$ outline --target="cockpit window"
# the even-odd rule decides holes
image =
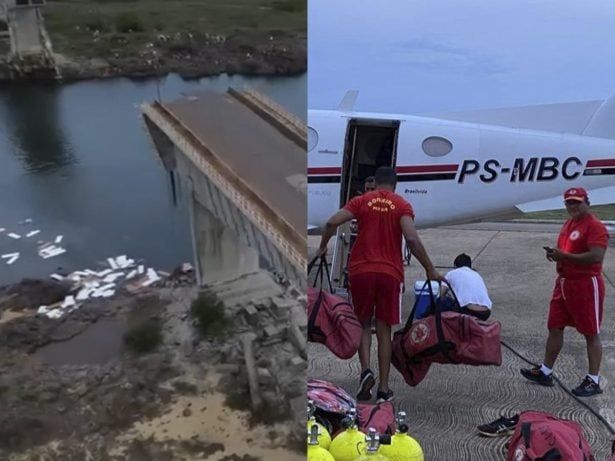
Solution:
[[[308,143],[307,148],[308,152],[312,151],[316,146],[318,143],[318,134],[316,130],[311,127],[308,127]]]
[[[432,136],[425,139],[422,143],[422,148],[425,154],[434,157],[441,157],[446,155],[451,152],[453,147],[451,142],[445,138],[436,136]]]

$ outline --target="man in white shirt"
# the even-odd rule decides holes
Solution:
[[[445,277],[455,294],[459,303],[460,309],[453,309],[465,314],[472,315],[481,320],[487,320],[491,313],[492,303],[489,297],[487,289],[483,279],[480,274],[471,268],[471,257],[465,254],[460,254],[455,258],[454,263],[455,269],[447,273]],[[448,289],[444,284],[441,295],[443,300]],[[445,305],[452,304],[445,301]]]

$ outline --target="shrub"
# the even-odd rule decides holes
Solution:
[[[225,306],[214,293],[208,292],[204,292],[191,304],[191,312],[193,316],[197,321],[197,328],[203,336],[217,336],[223,333],[228,326],[229,322],[225,313]]]
[[[130,12],[126,12],[120,14],[115,17],[115,27],[118,32],[122,33],[137,32],[141,32],[145,30],[145,28],[141,20],[137,14]]]
[[[147,353],[156,349],[162,342],[162,329],[159,320],[149,319],[130,328],[124,335],[124,343],[127,348],[137,353]]]

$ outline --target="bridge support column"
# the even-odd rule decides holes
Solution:
[[[234,232],[206,208],[201,205],[193,198],[192,203],[192,217],[191,221],[195,253],[195,259],[197,264],[198,284],[203,285],[230,280],[259,271],[259,258],[256,250],[247,246],[238,238]]]

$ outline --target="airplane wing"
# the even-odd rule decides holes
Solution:
[[[553,210],[558,209],[564,209],[562,195],[559,196],[546,199],[516,205],[516,208],[525,213],[529,212]],[[591,205],[603,205],[615,203],[615,186],[606,187],[588,190],[588,193]]]
[[[513,128],[550,131],[554,132],[582,134],[599,107],[605,102],[601,100],[526,106],[507,108],[485,109],[459,112],[420,114],[420,115],[464,122],[504,126]]]

